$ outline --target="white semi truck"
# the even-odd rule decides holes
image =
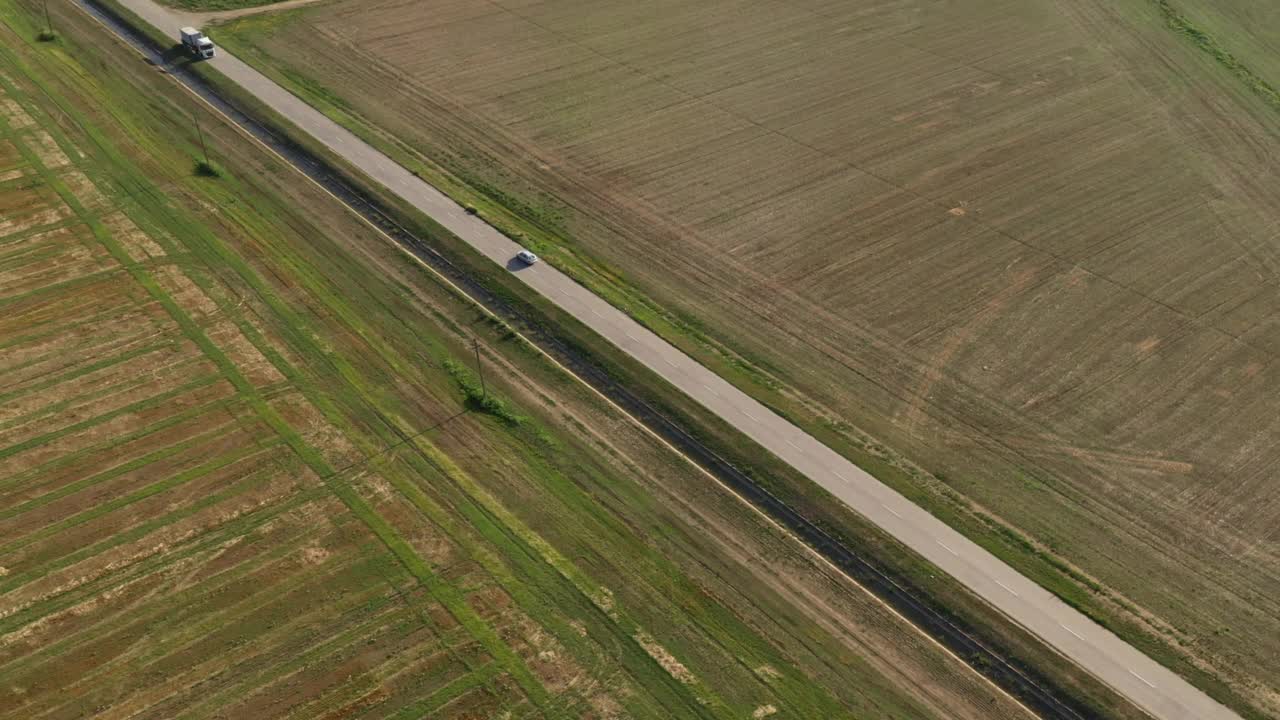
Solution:
[[[215,54],[214,44],[197,29],[190,27],[185,27],[180,30],[180,38],[183,46],[195,59],[204,59],[213,58]]]

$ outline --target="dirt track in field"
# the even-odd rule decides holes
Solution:
[[[197,27],[213,22],[225,21],[258,14],[288,10],[318,3],[324,0],[283,0],[282,2],[233,10],[183,13],[186,22]]]

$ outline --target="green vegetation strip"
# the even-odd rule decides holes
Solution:
[[[15,427],[23,427],[43,418],[52,418],[57,422],[58,416],[73,415],[93,411],[96,405],[95,401],[106,401],[133,390],[154,391],[156,386],[162,389],[167,385],[158,377],[140,372],[118,378],[118,382],[112,384],[104,380],[90,386],[89,391],[79,395],[69,395],[0,424],[0,433]],[[164,369],[175,377],[200,377],[200,359],[187,357]]]
[[[88,429],[120,416],[163,405],[167,401],[177,398],[193,390],[212,385],[220,379],[217,375],[207,375],[168,391],[77,423],[72,424],[58,430],[11,445],[0,450],[0,459],[43,445],[66,435]]]
[[[553,598],[556,609],[571,616],[596,619],[592,625],[609,633],[607,644],[623,653],[622,663],[635,678],[648,680],[642,685],[660,698],[671,717],[730,717],[727,706],[697,680],[687,685],[676,679],[647,653],[637,639],[641,630],[612,599],[612,595],[589,581],[576,568],[492,498],[428,442],[420,438],[413,443],[414,453],[402,456],[419,477],[434,477],[456,484],[466,494],[453,499],[453,510],[494,547],[504,549],[500,560],[468,540],[465,531],[417,486],[396,474],[387,474],[394,486],[422,512],[464,547],[525,607],[538,607]],[[504,566],[510,562],[529,581],[520,583]],[[532,587],[552,597],[540,600],[529,595]]]
[[[51,388],[74,378],[127,362],[157,350],[172,346],[168,342],[143,345],[116,355],[83,365],[77,366],[75,370],[68,373],[54,376],[7,393],[0,393],[0,405],[17,398]]]
[[[18,540],[0,547],[0,555],[5,555],[153,496],[170,490],[263,452],[267,448],[248,445],[185,471],[148,485],[134,492],[94,506],[82,512],[24,535]],[[170,523],[156,518],[125,531],[113,534],[108,542],[117,544],[141,537],[152,530]],[[42,567],[6,578],[0,585],[0,592],[9,591],[32,579],[48,572],[49,568]],[[100,545],[81,549],[63,556],[58,561],[63,565],[72,564],[109,548]],[[224,492],[204,496],[181,511],[188,514],[213,502],[226,496]]]
[[[173,607],[186,608],[194,604],[200,595],[214,595],[224,591],[242,578],[287,556],[292,557],[311,528],[304,527],[295,535],[277,542],[265,552],[200,582],[169,594],[167,600]],[[240,534],[224,534],[226,528],[219,528],[219,532],[205,535],[189,547],[165,557],[162,561],[171,565],[210,549],[215,552],[220,546],[233,542],[253,542],[252,533],[269,522],[299,507],[322,492],[327,496],[327,491],[317,490],[306,496],[297,496],[274,508],[255,515],[249,523],[237,520],[236,527]],[[56,642],[43,644],[32,653],[21,658],[25,662],[35,663],[41,656],[56,657],[83,641],[77,634],[63,637]],[[115,584],[91,583],[79,589],[88,597],[94,597],[126,586],[142,578],[146,574],[135,574],[125,579],[115,578]],[[128,613],[131,620],[147,623],[157,621],[169,610],[165,606],[146,612],[131,608]],[[110,616],[81,631],[88,637],[96,636],[99,628],[115,626],[116,620]],[[56,611],[47,610],[41,617],[48,617]],[[156,572],[154,565],[148,572]]]
[[[1169,0],[1152,0],[1169,27],[1190,40],[1201,50],[1207,54],[1241,81],[1252,91],[1269,104],[1273,109],[1280,110],[1280,92],[1272,85],[1254,72],[1218,42],[1215,38],[1199,28],[1186,16],[1179,12]]]
[[[357,606],[357,621],[336,634],[328,635],[309,647],[293,649],[285,662],[267,665],[248,673],[244,667],[230,668],[227,674],[235,679],[219,691],[201,694],[199,702],[194,702],[181,714],[174,716],[174,720],[194,720],[201,717],[217,716],[219,712],[235,706],[237,702],[251,697],[255,691],[278,679],[330,658],[336,653],[348,648],[361,646],[379,630],[390,625],[399,625],[407,630],[419,625],[417,616],[408,608],[394,609],[388,614],[382,612],[392,606],[393,596],[380,592]],[[265,645],[270,638],[265,627],[258,633],[247,627],[241,634],[256,644]],[[296,623],[290,622],[282,627],[269,629],[277,635],[291,636],[286,631]],[[295,607],[292,612],[296,620],[303,620],[307,614],[299,613]],[[380,562],[380,558],[372,558],[365,561],[366,566]],[[264,622],[264,616],[258,615],[254,620],[259,623]],[[262,608],[251,608],[259,613]],[[279,593],[273,592],[273,596],[281,597]]]
[[[109,481],[121,476],[141,469],[161,460],[176,456],[198,445],[227,436],[225,430],[220,426],[203,434],[194,436],[118,465],[100,473],[91,474],[24,502],[0,509],[0,520],[18,516],[86,489]]]
[[[107,449],[125,444],[171,428],[187,421],[218,410],[229,409],[240,403],[241,399],[236,396],[230,396],[217,399],[208,403],[200,404],[166,417],[143,428],[130,433],[110,437],[98,443],[60,455],[55,459],[14,475],[0,485],[0,490],[21,485],[27,481],[66,467],[102,452]]]
[[[49,295],[54,295],[62,292],[75,290],[98,283],[119,273],[119,268],[108,268],[83,275],[67,280],[42,286],[22,293],[5,297],[0,297],[0,309],[12,306],[25,301],[36,300]]]
[[[325,495],[328,491],[323,488],[314,488],[306,492],[296,493],[285,501],[224,523],[214,533],[206,533],[196,542],[190,544],[181,552],[155,553],[144,559],[130,564],[128,572],[121,576],[104,577],[59,594],[56,598],[42,600],[42,608],[30,607],[0,620],[0,633],[7,633],[22,627],[41,617],[75,605],[87,599],[100,596],[112,587],[121,587],[178,562],[185,558],[222,543],[233,537]],[[250,474],[224,492],[204,498],[165,517],[135,528],[77,553],[76,560],[92,557],[123,543],[138,539],[155,530],[194,514],[229,497],[243,492],[262,480],[260,474]],[[28,575],[28,581],[66,567],[72,563],[64,558]],[[10,592],[6,586],[0,592]]]
[[[486,685],[499,675],[500,669],[495,663],[488,663],[450,682],[424,699],[404,708],[387,718],[387,720],[418,720],[422,718],[431,717],[432,713],[476,688]]]

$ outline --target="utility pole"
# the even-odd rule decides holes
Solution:
[[[475,355],[477,371],[482,389],[482,397],[487,400],[487,390],[484,379],[478,346],[478,340],[473,335],[473,348]]]
[[[41,42],[52,42],[56,36],[54,34],[54,20],[49,19],[49,0],[45,0],[45,27],[44,31],[41,31],[39,37]]]
[[[192,117],[199,139],[202,150],[205,165],[210,165],[206,144],[198,118],[193,111]]]

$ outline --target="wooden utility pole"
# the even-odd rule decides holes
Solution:
[[[197,116],[193,112],[192,116],[199,139],[202,150],[205,165],[210,165],[210,163],[207,148],[200,124]]]
[[[473,348],[475,355],[477,371],[482,389],[482,395],[483,399],[487,399],[487,390],[484,379],[478,346],[478,341],[473,335]]]
[[[48,7],[48,0],[44,0],[43,5],[43,9],[44,15],[46,22],[46,26],[48,35],[52,36],[53,32]]]

